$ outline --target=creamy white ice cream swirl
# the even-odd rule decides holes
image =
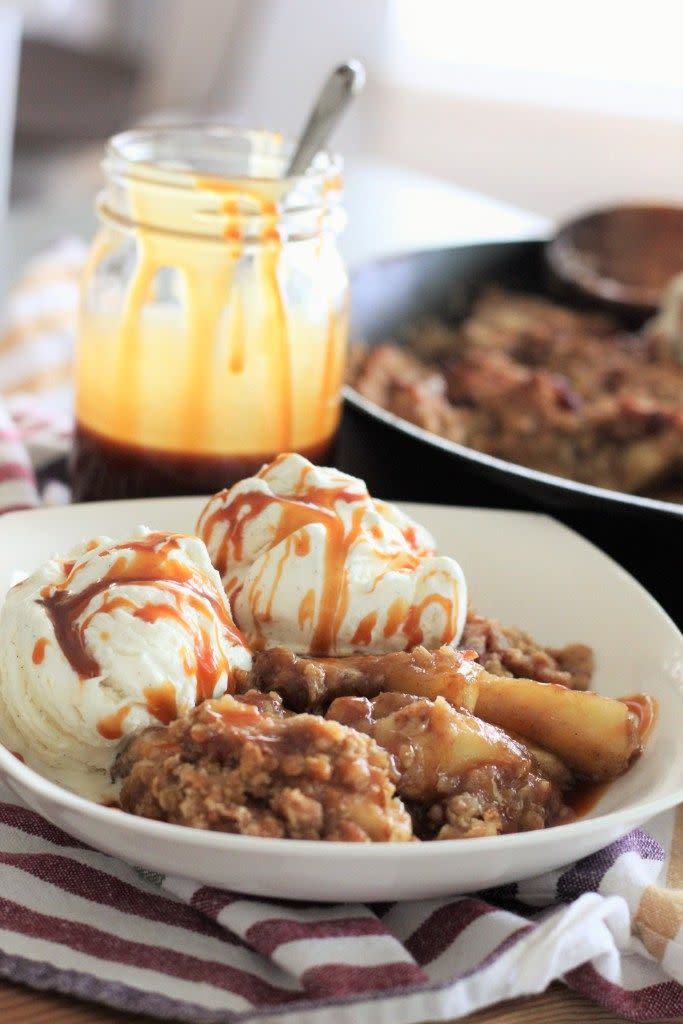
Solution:
[[[141,527],[131,539],[117,543],[105,536],[81,545],[63,558],[55,558],[9,591],[0,615],[0,737],[3,743],[43,774],[86,795],[100,798],[109,791],[108,771],[122,738],[148,725],[166,721],[191,709],[201,697],[217,696],[229,689],[236,670],[250,668],[252,658],[233,622],[218,574],[212,567],[204,544],[195,537],[151,532]]]
[[[407,649],[420,643],[430,648],[457,643],[463,630],[467,606],[467,589],[463,571],[454,559],[435,554],[434,542],[428,532],[391,504],[373,500],[362,481],[333,469],[317,467],[298,454],[287,454],[281,456],[254,476],[211,498],[201,515],[196,528],[221,576],[237,622],[255,648],[284,645],[301,654],[344,655],[356,652],[381,653]]]

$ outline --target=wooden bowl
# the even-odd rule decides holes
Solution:
[[[660,305],[667,286],[672,278],[683,271],[683,207],[653,204],[617,206],[593,212],[567,223],[547,246],[546,258],[553,276],[576,298],[610,310],[635,321],[641,321],[652,314]]]

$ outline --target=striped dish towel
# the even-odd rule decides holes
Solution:
[[[79,279],[87,254],[87,247],[79,239],[67,238],[56,243],[28,264],[8,297],[0,335],[0,396],[21,438],[27,445],[33,464],[38,467],[67,452],[70,444],[73,413],[73,395],[72,380],[74,343],[79,296]]]
[[[29,454],[18,429],[1,400],[0,403],[0,513],[34,507],[38,504],[38,494],[33,466]]]
[[[472,896],[380,905],[319,905],[257,899],[143,871],[84,846],[25,807],[0,786],[0,974],[13,981],[97,1001],[116,1008],[178,1021],[301,1024],[408,1024],[415,1022],[454,1020],[499,1001],[540,992],[557,979],[618,1014],[638,1021],[683,1020],[683,895],[658,887],[666,854],[659,840],[638,829],[600,852],[546,876]],[[682,845],[683,816],[679,815],[678,833],[672,837],[673,815],[656,820],[655,829],[670,846]]]

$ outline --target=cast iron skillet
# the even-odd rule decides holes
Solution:
[[[683,505],[585,485],[495,458],[439,437],[404,421],[347,388],[345,396],[347,404],[339,444],[338,465],[365,478],[371,490],[387,498],[531,509],[551,513],[592,539],[638,576],[681,623],[683,616],[680,580],[683,574]],[[488,282],[550,296],[553,292],[543,259],[543,241],[496,243],[418,252],[381,259],[358,269],[352,277],[352,337],[373,345],[389,339],[401,340],[405,325],[431,314],[455,323],[467,313],[477,292]]]

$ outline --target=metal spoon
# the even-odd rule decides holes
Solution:
[[[307,121],[286,172],[286,177],[301,175],[306,171],[315,156],[324,146],[351,100],[363,88],[365,81],[365,70],[360,62],[352,59],[333,70],[325,82]]]

